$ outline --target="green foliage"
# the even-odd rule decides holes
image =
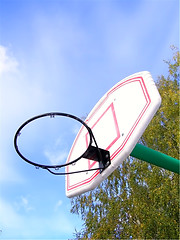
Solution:
[[[131,237],[138,239],[179,239],[179,178],[177,174],[149,164],[145,162],[129,157],[121,166],[93,191],[73,198],[71,212],[80,216],[84,222],[84,227],[81,231],[76,233],[76,238],[81,239],[91,238],[92,239],[127,239]],[[162,100],[162,105],[143,135],[140,142],[151,148],[162,152],[175,158],[179,157],[179,68],[180,58],[179,51],[175,51],[172,61],[168,61],[169,73],[168,77],[160,76],[158,79],[157,84]]]

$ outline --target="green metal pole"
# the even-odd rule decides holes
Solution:
[[[160,152],[154,150],[145,146],[140,144],[136,144],[135,148],[133,150],[130,155],[131,156],[147,162],[163,168],[171,171],[177,173],[179,173],[180,167],[180,160],[174,158]]]

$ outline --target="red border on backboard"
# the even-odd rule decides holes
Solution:
[[[120,133],[117,120],[115,112],[114,105],[112,102],[108,107],[98,119],[93,125],[91,128],[93,132],[93,129],[101,120],[107,112],[111,111],[114,122],[115,130],[116,130],[116,134],[112,142],[110,142],[110,144],[104,149],[109,150],[114,143],[120,138]],[[96,163],[96,161],[88,160],[88,169],[91,169]],[[86,140],[86,146],[87,148],[89,144],[88,139],[89,134],[88,131],[85,138]]]
[[[146,102],[145,106],[144,107],[139,115],[136,120],[134,124],[130,130],[128,134],[121,145],[115,152],[111,153],[110,152],[111,157],[111,161],[121,152],[124,147],[142,118],[149,106],[151,102],[151,99],[148,93],[146,86],[142,77],[133,77],[135,78],[128,79],[125,81],[121,83],[121,82],[113,88],[108,92],[103,100],[90,116],[86,121],[87,125],[90,120],[96,113],[101,107],[111,94],[121,87],[127,84],[129,84],[133,82],[139,82],[145,98]],[[69,177],[69,175],[67,175],[67,191],[69,191],[82,186],[82,185],[89,184],[99,173],[99,171],[96,171],[91,177],[80,182],[76,184],[70,186]],[[71,149],[67,162],[69,162],[70,157],[73,149],[74,149],[75,146],[79,136],[84,126],[83,126],[79,132],[77,137]],[[119,129],[117,121],[116,116],[115,110],[113,109],[113,116],[115,123],[116,127]],[[108,110],[110,108],[114,108],[113,103],[111,103],[104,113],[101,116],[97,121],[97,123]],[[107,150],[109,150],[112,145],[111,143],[107,148]],[[69,169],[69,166],[67,166],[67,173]],[[120,136],[120,132],[118,138],[118,132],[117,134],[118,139]],[[117,138],[116,140],[113,141],[117,141]],[[96,123],[93,125],[94,126]]]

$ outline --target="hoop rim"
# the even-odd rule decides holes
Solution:
[[[59,112],[48,112],[50,113],[46,113],[35,116],[24,122],[18,129],[15,134],[14,139],[14,146],[17,153],[23,160],[32,165],[33,165],[38,168],[47,169],[52,168],[56,169],[61,168],[67,166],[76,162],[80,159],[87,153],[91,146],[93,138],[95,141],[91,128],[81,119],[71,114]],[[68,117],[78,121],[79,122],[85,127],[89,133],[90,139],[89,144],[86,150],[77,158],[70,162],[64,164],[58,165],[51,165],[39,164],[30,160],[23,155],[19,150],[18,145],[18,138],[21,134],[21,130],[27,125],[33,121],[34,121],[40,118],[47,117],[49,117],[53,118],[56,116]]]

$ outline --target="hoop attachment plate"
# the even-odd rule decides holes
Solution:
[[[102,149],[98,147],[95,147],[91,145],[88,149],[88,150],[82,157],[87,159],[99,162],[99,164],[100,172],[101,172],[111,164],[110,157],[110,152],[106,150]]]

